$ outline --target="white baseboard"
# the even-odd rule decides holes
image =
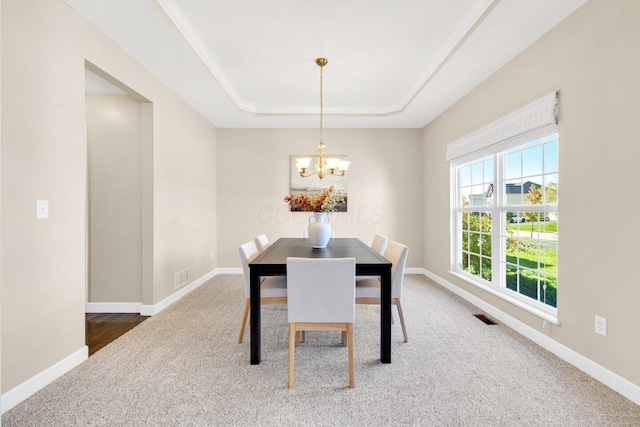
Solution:
[[[577,352],[563,345],[531,327],[507,314],[481,299],[457,286],[443,278],[425,269],[420,269],[423,275],[431,279],[440,285],[469,302],[512,329],[574,366],[640,406],[640,386],[635,384],[589,359]]]
[[[244,274],[243,271],[244,270],[240,267],[236,268],[220,268],[216,269],[217,274]]]
[[[141,311],[142,303],[138,302],[138,303],[133,302],[129,303],[101,303],[91,302],[85,304],[85,312],[88,313],[140,313]]]
[[[84,345],[81,349],[29,379],[1,396],[0,401],[1,414],[6,412],[61,376],[83,362],[88,359],[88,347]],[[86,313],[138,313],[151,316],[158,313],[182,297],[218,274],[222,274],[217,269],[211,271],[155,305],[144,305],[140,303],[86,303]]]
[[[83,346],[82,348],[31,378],[7,392],[1,396],[2,415],[35,393],[88,359],[88,346]]]
[[[97,303],[85,303],[85,313],[139,313],[144,316],[151,316],[158,313],[167,307],[204,283],[216,275],[221,274],[242,274],[242,268],[238,269],[216,269],[197,279],[155,305],[145,305],[139,302],[135,302],[109,303],[105,302]],[[232,273],[225,270],[234,270]],[[234,271],[239,269],[239,273]]]
[[[185,295],[197,288],[210,279],[219,274],[219,269],[215,269],[192,282],[158,303],[153,305],[146,305],[142,304],[140,310],[140,314],[144,316],[152,316],[160,312],[173,303],[177,301]]]

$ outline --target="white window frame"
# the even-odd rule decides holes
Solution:
[[[504,200],[503,159],[504,152],[510,148],[521,146],[543,137],[557,133],[557,94],[554,92],[464,137],[449,144],[447,148],[447,160],[451,161],[451,260],[450,273],[553,324],[559,325],[557,302],[554,307],[508,289],[505,282],[506,272],[506,246],[500,230],[506,230],[506,213],[522,211],[548,213],[550,206],[553,211],[558,212],[558,205],[506,205]],[[491,260],[492,269],[491,282],[463,270],[459,256],[462,252],[458,230],[464,211],[479,211],[491,213],[491,243],[492,247]],[[492,206],[457,206],[462,198],[460,193],[459,166],[487,157],[493,157],[493,168],[494,202]]]

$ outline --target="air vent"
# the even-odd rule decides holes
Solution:
[[[189,282],[189,268],[187,268],[183,270],[176,273],[174,277],[174,288],[176,289],[180,287]]]
[[[474,316],[483,322],[488,325],[495,325],[498,324],[484,314],[474,314]]]

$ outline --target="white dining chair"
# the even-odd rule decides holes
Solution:
[[[392,262],[392,287],[391,291],[392,305],[396,305],[403,332],[404,341],[408,343],[408,337],[401,304],[402,289],[405,266],[408,253],[408,247],[394,241],[389,241],[384,255],[388,260]],[[356,304],[380,304],[381,292],[381,285],[379,277],[371,277],[367,279],[356,281]]]
[[[259,252],[263,251],[270,245],[268,237],[264,234],[261,234],[255,238],[255,243],[257,247]]]
[[[373,250],[384,256],[385,251],[388,243],[388,237],[385,236],[380,234],[376,234],[372,242],[371,247]]]
[[[242,318],[239,336],[238,343],[242,343],[250,308],[250,277],[249,262],[259,254],[258,249],[254,241],[250,241],[243,244],[239,247],[239,252],[244,275],[245,287],[245,306]],[[261,279],[260,291],[261,295],[260,303],[264,305],[269,304],[287,304],[287,281],[286,276],[269,276]]]
[[[349,388],[354,388],[354,353],[353,326],[355,318],[355,258],[303,258],[289,257],[287,261],[289,341],[289,364],[288,387],[293,389],[294,381],[294,364],[297,335],[298,331],[317,330],[342,331],[347,340],[349,371]]]
[[[385,235],[376,234],[371,244],[371,249],[382,255],[383,257],[388,243],[388,237],[384,236]],[[372,278],[372,276],[356,276],[356,283],[364,280],[368,280]]]

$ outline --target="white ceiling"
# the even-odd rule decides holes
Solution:
[[[320,98],[320,70],[314,59],[321,56],[329,59],[324,71],[324,127],[421,128],[428,123],[585,2],[581,0],[237,0],[64,0],[74,9],[144,66],[219,128],[249,127],[258,128],[317,127]]]

